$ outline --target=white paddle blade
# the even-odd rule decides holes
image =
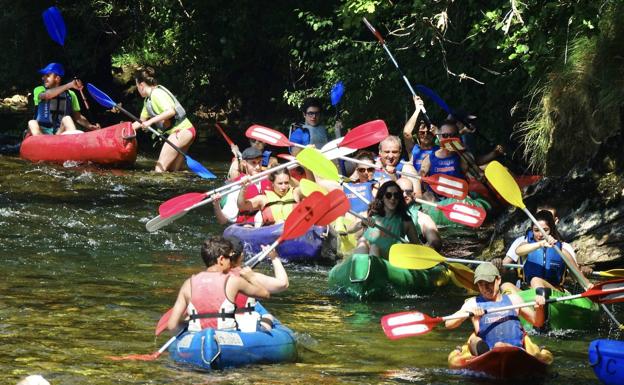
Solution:
[[[257,125],[252,125],[247,129],[246,134],[247,137],[272,145],[277,146],[288,146],[288,139],[284,135],[277,131],[263,126]]]
[[[403,312],[384,316],[381,320],[382,328],[387,337],[391,339],[398,339],[427,333],[431,331],[431,325],[429,324],[432,319],[423,313],[417,312]]]
[[[457,178],[451,177],[446,176],[442,174],[436,174],[433,176],[426,179],[425,182],[428,182],[431,178],[435,177],[435,183],[429,183],[429,186],[437,193],[444,196],[460,200],[465,198],[467,194],[468,186],[466,180],[461,180]]]
[[[339,143],[342,142],[343,138],[338,138],[329,142],[322,147],[320,151],[322,152],[324,156],[331,160],[340,158],[349,155],[357,150],[352,148],[346,147],[338,147]]]

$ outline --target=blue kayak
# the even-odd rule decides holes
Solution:
[[[209,328],[198,332],[188,332],[181,334],[169,348],[169,353],[172,359],[178,363],[191,366],[197,369],[208,370],[217,370],[254,364],[259,364],[289,362],[295,361],[297,357],[296,342],[292,331],[275,319],[273,329],[269,331],[263,331],[249,332],[217,330]],[[256,304],[256,309],[260,314],[267,313],[260,304]]]
[[[604,339],[601,339],[592,341],[589,347],[589,362],[599,380],[606,385],[620,385],[624,384],[624,341],[620,341]]]
[[[287,261],[313,261],[321,258],[321,250],[326,227],[313,226],[307,233],[300,237],[294,239],[282,241],[276,249],[281,259]],[[234,224],[228,227],[224,230],[223,237],[234,237],[240,240],[244,245],[246,257],[259,253],[261,250],[261,245],[270,245],[283,233],[283,224],[270,225],[257,228],[253,227],[246,227]]]

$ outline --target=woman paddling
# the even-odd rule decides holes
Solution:
[[[153,126],[168,136],[168,140],[185,152],[189,149],[195,138],[197,132],[191,122],[187,119],[184,109],[172,93],[164,87],[158,84],[154,69],[150,67],[145,67],[137,70],[134,75],[138,93],[145,99],[143,109],[140,116],[141,122],[134,122],[132,126],[135,130],[139,128],[146,130],[148,126]],[[166,143],[162,148],[155,168],[155,172],[176,171],[181,170],[186,158]]]

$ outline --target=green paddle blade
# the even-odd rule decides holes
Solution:
[[[488,181],[501,196],[510,204],[519,208],[524,209],[526,207],[522,199],[522,194],[518,185],[512,176],[503,165],[496,161],[491,161],[485,169],[485,175]]]
[[[432,268],[440,263],[445,262],[445,258],[439,254],[433,249],[429,247],[421,245],[407,244],[395,244],[391,246],[389,253],[389,260],[391,265],[401,268],[419,270]]]
[[[313,193],[313,192],[318,191],[326,195],[328,191],[323,187],[312,181],[304,178],[299,181],[299,187],[303,195],[307,197],[308,196]]]
[[[322,154],[318,150],[308,147],[299,152],[296,157],[298,161],[303,167],[307,168],[317,175],[325,179],[337,181],[340,181],[340,179],[336,166]]]

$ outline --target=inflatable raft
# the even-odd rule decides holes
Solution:
[[[378,257],[364,254],[354,254],[332,268],[329,274],[328,282],[330,291],[360,299],[369,298],[386,298],[391,296],[407,294],[415,294],[431,292],[434,288],[446,285],[450,279],[450,273],[442,264],[427,270],[408,270],[395,267],[386,260]]]
[[[544,329],[553,330],[582,330],[595,327],[599,323],[600,317],[600,310],[599,306],[588,298],[579,298],[572,300],[552,303],[548,305],[547,319]],[[535,296],[535,289],[529,289],[518,293],[525,302],[533,301]],[[553,290],[550,297],[553,298],[569,295],[569,293]],[[522,323],[525,330],[529,330],[534,329],[532,325],[521,318]]]
[[[321,250],[326,228],[318,226],[313,226],[307,233],[300,237],[294,239],[281,242],[277,248],[277,252],[282,260],[291,261],[309,261],[318,260],[321,256]],[[270,245],[283,233],[283,224],[259,227],[247,227],[235,224],[228,227],[224,230],[223,237],[234,237],[240,240],[244,245],[246,257],[253,255],[261,251],[261,245]]]
[[[20,147],[20,157],[33,162],[40,162],[63,163],[67,161],[89,162],[105,166],[126,167],[131,166],[135,163],[137,154],[137,146],[136,135],[129,122],[125,122],[116,125],[93,131],[83,133],[60,135],[47,135],[29,136],[25,138]]]
[[[619,385],[624,384],[624,341],[620,341],[604,339],[599,339],[591,342],[589,346],[589,362],[593,369],[595,374],[602,383],[606,385]]]
[[[217,330],[209,328],[198,332],[187,332],[180,335],[169,348],[170,357],[178,363],[191,366],[196,369],[208,370],[218,370],[226,368],[237,367],[253,364],[264,364],[296,361],[297,356],[296,343],[293,332],[275,319],[272,330],[251,332]],[[266,312],[260,304],[256,304],[256,310],[261,314]]]
[[[525,339],[526,350],[522,348],[512,346],[496,347],[478,357],[472,356],[467,345],[462,345],[461,350],[456,349],[451,352],[448,357],[448,364],[451,369],[462,370],[461,374],[472,376],[487,376],[495,379],[504,380],[511,380],[537,378],[545,376],[549,366],[553,361],[553,356],[551,352],[545,349],[542,349],[533,343],[527,335]]]

